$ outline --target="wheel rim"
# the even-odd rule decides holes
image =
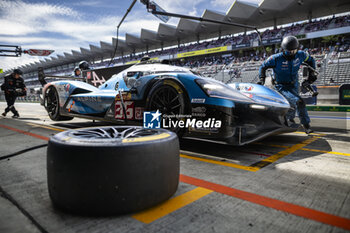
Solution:
[[[57,114],[58,110],[58,97],[56,91],[52,88],[51,88],[48,93],[47,96],[46,108],[49,115],[51,116],[55,116]]]
[[[149,110],[159,110],[163,113],[161,114],[173,115],[184,114],[185,112],[185,107],[182,99],[177,91],[173,88],[169,86],[162,86],[153,93],[151,97],[149,106]]]
[[[162,132],[155,130],[142,128],[140,127],[116,127],[111,126],[107,127],[95,128],[87,129],[83,129],[75,130],[71,132],[71,135],[78,138],[91,139],[117,139],[136,138],[155,135],[162,133]]]

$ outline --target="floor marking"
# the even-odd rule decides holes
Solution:
[[[350,156],[350,154],[348,153],[337,152],[331,151],[327,151],[315,149],[303,148],[300,150],[315,152],[325,153],[332,154],[347,156]]]
[[[180,180],[181,182],[193,185],[204,188],[226,195],[230,196],[263,206],[281,211],[295,215],[301,217],[334,226],[348,230],[350,230],[350,219],[345,218],[323,212],[294,204],[286,202],[271,198],[245,191],[236,189],[222,185],[191,177],[184,175],[180,175]]]
[[[350,231],[350,219],[348,219],[305,207],[286,202],[271,198],[248,192],[217,184],[184,175],[180,174],[180,180],[181,182],[197,186],[202,188],[220,193],[234,197],[267,207],[271,208],[302,217],[330,225],[342,228]],[[1,127],[21,133],[37,138],[44,140],[48,140],[49,138],[17,129],[7,126],[0,124],[0,128]],[[316,140],[319,137],[315,137],[304,141],[305,142],[312,139]],[[202,196],[204,191],[195,191],[202,193]],[[172,200],[178,197],[176,197],[168,201]]]
[[[338,155],[349,156],[350,156],[350,154],[349,153],[345,153],[332,151],[328,151],[315,149],[307,148],[302,148],[299,150],[308,151],[323,153],[334,154]],[[289,148],[289,146],[276,145],[272,144],[255,143],[253,144],[263,145],[279,148]]]
[[[27,135],[34,137],[39,139],[46,140],[46,141],[50,139],[47,137],[32,133],[18,129],[14,128],[4,125],[0,124],[0,127],[11,130],[17,132]]]
[[[267,166],[288,155],[298,150],[302,149],[302,147],[304,147],[320,138],[315,136],[313,137],[308,139],[302,142],[292,146],[288,147],[286,147],[286,149],[266,158],[249,166],[242,165],[234,163],[231,163],[219,161],[213,159],[201,158],[193,156],[182,154],[180,154],[180,157],[210,163],[218,165],[236,168],[249,171],[255,172]]]
[[[318,133],[314,133],[306,134],[305,132],[301,131],[297,131],[293,133],[304,134],[306,136],[313,136],[311,135],[320,136],[326,136],[326,134]]]
[[[44,125],[40,124],[32,123],[26,123],[29,125],[37,127],[49,129],[62,132],[66,130],[58,128],[57,128]]]
[[[185,193],[175,197],[161,204],[151,208],[143,211],[132,216],[134,218],[144,223],[148,224],[173,212],[185,206],[190,204],[207,195],[213,192],[212,190],[209,190],[205,188],[199,187],[196,188],[186,193]]]
[[[279,148],[289,148],[290,146],[277,145],[273,144],[268,144],[259,142],[255,142],[251,144],[261,145],[274,147]]]
[[[310,138],[300,143],[294,145],[285,149],[285,150],[279,152],[263,160],[251,165],[251,167],[255,167],[260,169],[267,166],[268,165],[275,162],[280,159],[304,147],[320,138],[315,136]]]
[[[259,170],[259,168],[255,167],[248,166],[242,165],[237,164],[233,163],[224,162],[211,159],[201,158],[187,155],[181,154],[180,153],[180,157],[190,159],[204,162],[219,165],[224,166],[241,169],[244,170],[255,172]]]

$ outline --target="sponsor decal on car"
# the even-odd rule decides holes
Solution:
[[[255,88],[253,86],[249,85],[245,86],[244,85],[244,90],[247,91],[251,91]]]
[[[192,98],[191,101],[191,103],[205,103],[205,99],[203,98]]]
[[[135,107],[135,120],[142,120],[143,118],[144,108],[142,107]]]
[[[92,79],[91,83],[96,87],[97,87],[105,83],[106,81],[104,77],[103,76],[99,77],[94,70],[92,73]],[[90,78],[91,80],[91,75]]]
[[[115,119],[125,119],[125,115],[128,120],[133,120],[134,118],[134,102],[132,101],[124,101],[125,110],[126,114],[124,114],[123,106],[121,101],[116,101],[115,104]]]
[[[69,92],[70,88],[70,84],[69,83],[64,85],[64,90],[67,92]]]
[[[82,97],[78,97],[77,100],[83,102],[102,102],[101,96],[86,96]]]
[[[194,107],[196,108],[192,108],[192,116],[195,117],[205,117],[206,115],[206,107]]]
[[[132,97],[131,93],[127,92],[123,93],[122,92],[122,97],[124,101],[129,100],[133,99],[132,98]],[[117,101],[121,100],[121,97],[119,93],[118,93],[115,98],[116,102]]]

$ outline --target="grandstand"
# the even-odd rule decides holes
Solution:
[[[317,68],[320,73],[317,85],[337,85],[350,81],[350,14],[343,13],[350,10],[350,3],[344,0],[330,1],[326,0],[312,1],[303,1],[287,0],[282,3],[277,0],[264,0],[258,5],[247,4],[238,0],[234,2],[225,15],[208,9],[203,13],[203,17],[230,22],[246,23],[259,26],[262,40],[260,41],[256,32],[251,32],[235,27],[219,26],[201,22],[196,22],[181,18],[176,28],[160,23],[157,33],[141,28],[141,37],[125,34],[126,40],[119,40],[120,51],[117,51],[117,56],[113,61],[113,65],[129,64],[137,62],[146,54],[155,59],[169,59],[173,64],[190,67],[207,77],[211,77],[226,83],[235,81],[244,82],[256,82],[259,67],[262,61],[271,54],[279,51],[279,44],[284,36],[295,35],[301,40],[301,49],[307,49],[317,60]],[[107,67],[116,43],[116,38],[112,38],[112,44],[100,41],[100,47],[90,45],[89,49],[81,48],[81,52],[75,51],[47,59],[6,70],[1,76],[5,75],[15,68],[23,69],[26,84],[32,91],[39,86],[37,79],[37,67],[45,68],[45,73],[55,75],[71,75],[73,68],[82,60],[86,60],[91,63],[93,68]],[[327,36],[337,40],[324,41]]]

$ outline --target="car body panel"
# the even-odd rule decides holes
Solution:
[[[187,104],[191,114],[198,118],[203,120],[211,118],[220,119],[223,123],[223,127],[219,129],[208,128],[189,128],[184,135],[217,140],[223,140],[236,145],[243,145],[275,133],[286,132],[296,130],[286,125],[284,117],[290,107],[288,101],[280,94],[274,90],[260,85],[249,83],[232,83],[227,85],[209,78],[204,78],[195,74],[186,68],[160,64],[138,64],[126,69],[119,73],[114,75],[108,80],[97,88],[82,81],[72,81],[68,80],[51,82],[43,88],[43,97],[50,86],[56,89],[59,95],[60,109],[60,114],[66,116],[84,117],[92,119],[105,120],[118,123],[131,124],[142,124],[142,117],[150,90],[157,82],[162,81],[171,85],[180,92],[184,92],[188,100]],[[209,95],[198,82],[198,80],[225,88],[223,92],[232,93],[233,97]],[[124,115],[120,115],[121,107],[121,95],[125,105],[129,103],[133,112],[128,120],[123,119]]]

